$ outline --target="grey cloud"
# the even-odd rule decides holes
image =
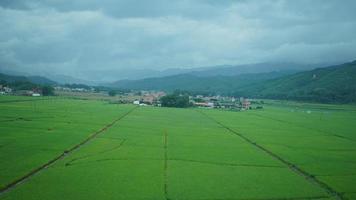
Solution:
[[[181,0],[177,1],[157,0],[143,1],[145,0],[104,0],[100,1],[94,0],[59,1],[51,0],[45,0],[39,1],[35,0],[19,1],[3,0],[0,4],[1,5],[6,8],[28,10],[42,8],[52,8],[58,11],[63,12],[91,10],[99,10],[111,16],[121,18],[144,17],[157,17],[177,15],[195,17],[209,17],[221,12],[218,8],[224,7],[238,1],[234,1],[224,0],[220,1],[202,0]]]
[[[341,62],[354,59],[356,52],[356,15],[354,11],[356,2],[351,0],[339,1],[333,0],[295,1],[271,0],[259,1],[255,0],[223,1],[201,0],[190,1],[186,0],[176,1],[155,0],[151,1],[127,0],[116,1],[112,0],[102,1],[86,0],[70,1],[36,0],[20,1],[2,0],[0,6],[0,68],[19,70],[35,73],[59,73],[80,76],[80,78],[91,78],[91,71],[106,70],[110,71],[130,68],[163,69],[171,67],[187,67],[230,64],[241,64],[271,61],[312,63],[317,62]]]

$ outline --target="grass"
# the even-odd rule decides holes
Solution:
[[[285,161],[293,164],[337,192],[343,199],[355,199],[356,187],[356,135],[354,123],[356,119],[354,111],[342,109],[334,105],[334,109],[324,109],[317,105],[315,110],[310,111],[311,104],[305,107],[292,103],[288,106],[275,104],[267,105],[264,110],[237,112],[197,109],[186,109],[139,107],[77,150],[71,153],[12,189],[0,195],[0,199],[119,199],[185,200],[294,199],[335,199],[333,195],[328,193],[326,189],[293,170],[284,163],[257,147],[256,144],[266,149]],[[49,100],[35,101],[17,101],[0,103],[1,114],[0,131],[1,153],[0,182],[3,187],[83,140],[132,109],[132,105],[115,105],[100,101],[91,101],[54,98]],[[247,138],[250,142],[234,133],[235,132]]]

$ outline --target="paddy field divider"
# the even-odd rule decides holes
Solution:
[[[135,107],[131,109],[127,112],[116,119],[99,130],[95,132],[89,136],[79,143],[70,148],[70,149],[66,150],[61,154],[57,156],[40,166],[32,170],[28,173],[21,177],[11,182],[5,186],[1,188],[0,189],[0,196],[14,188],[22,183],[26,182],[27,181],[34,176],[46,169],[60,160],[63,159],[71,154],[75,151],[78,150],[84,145],[88,143],[104,132],[111,127],[134,111],[139,106],[135,106]]]

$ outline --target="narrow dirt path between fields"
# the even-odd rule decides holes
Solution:
[[[287,166],[292,171],[301,176],[311,183],[318,186],[330,195],[336,199],[341,200],[345,200],[346,198],[340,193],[339,193],[332,188],[330,186],[319,180],[314,176],[305,171],[299,167],[288,161],[276,154],[262,146],[251,140],[247,137],[240,133],[223,124],[212,117],[201,111],[197,110],[195,110],[199,113],[213,121],[233,134],[241,138],[245,141],[251,145],[264,152],[275,159],[278,160]]]
[[[6,192],[7,192],[12,189],[13,189],[20,184],[23,183],[47,168],[54,164],[58,161],[68,156],[74,152],[74,151],[78,150],[84,145],[88,143],[99,135],[103,133],[110,128],[119,121],[127,116],[131,113],[136,109],[139,107],[134,107],[124,114],[110,123],[103,127],[103,128],[92,134],[79,143],[70,148],[70,149],[66,150],[61,154],[54,158],[50,160],[46,163],[34,169],[25,175],[19,178],[8,184],[4,187],[0,189],[0,196]]]

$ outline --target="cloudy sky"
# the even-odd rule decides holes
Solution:
[[[0,69],[38,73],[47,72],[79,76],[83,74],[98,70],[143,69],[162,69],[182,67],[196,67],[229,64],[240,64],[264,62],[294,62],[303,63],[342,62],[356,59],[356,1],[352,0],[274,0],[146,0],[22,0],[0,0]]]

